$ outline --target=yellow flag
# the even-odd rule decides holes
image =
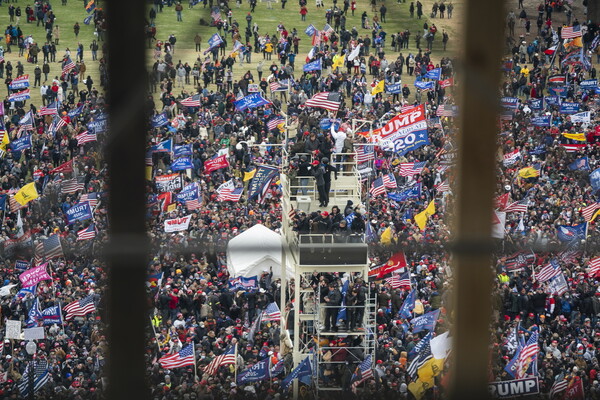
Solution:
[[[382,80],[378,82],[378,83],[372,90],[371,95],[375,95],[384,91],[385,80]]]
[[[434,377],[440,374],[443,369],[444,359],[439,359],[431,358],[420,367],[417,372],[420,380],[425,383],[432,386],[434,382]]]
[[[518,173],[520,177],[525,178],[537,177],[540,175],[540,171],[537,169],[533,167],[528,167],[521,169]]]
[[[563,136],[569,139],[580,141],[586,141],[586,137],[585,137],[584,133],[577,133],[573,134],[565,132],[561,134],[563,135]]]
[[[145,172],[145,176],[146,180],[151,181],[152,181],[152,166],[146,166]]]
[[[6,150],[10,142],[8,133],[6,132],[4,132],[2,137],[2,141],[0,143],[0,149],[2,150]]]
[[[256,169],[253,170],[249,172],[244,172],[244,176],[243,181],[248,181],[253,178],[256,172]]]
[[[582,37],[578,37],[571,40],[565,44],[565,47],[569,50],[573,47],[583,47],[582,41]]]
[[[22,187],[14,196],[14,199],[21,205],[25,205],[29,202],[39,197],[37,190],[35,186],[35,182],[32,182]]]
[[[431,387],[428,383],[424,382],[419,379],[417,379],[417,381],[410,383],[408,386],[409,391],[413,394],[416,399],[419,400],[423,397],[424,393]]]
[[[427,208],[418,214],[414,216],[414,220],[422,231],[425,227],[429,217],[436,213],[434,200],[432,200],[427,207]]]
[[[345,62],[345,55],[341,55],[336,57],[332,65],[332,68],[334,72],[338,67],[343,67],[343,66]]]
[[[594,213],[596,214],[594,214],[589,222],[593,222],[595,218],[599,215],[600,215],[600,208],[599,210]]]
[[[392,235],[392,233],[391,226],[388,226],[384,231],[381,236],[381,241],[380,239],[381,244],[386,245],[391,245]]]

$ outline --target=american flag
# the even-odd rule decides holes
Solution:
[[[23,205],[22,205],[15,200],[14,197],[15,196],[9,196],[9,209],[10,213],[16,213],[21,209],[27,208],[28,206],[27,204]]]
[[[550,393],[549,392],[550,399],[554,398],[554,396],[566,390],[568,386],[568,381],[567,379],[563,379],[560,381],[555,381],[555,382],[551,388]]]
[[[35,251],[37,260],[50,259],[64,256],[60,240],[60,236],[58,234],[54,234],[49,237],[40,241],[37,245]],[[36,265],[40,264],[36,260]]]
[[[197,94],[180,101],[181,105],[188,107],[200,107],[201,105],[201,98],[199,94]]]
[[[455,109],[454,106],[446,104],[441,104],[443,105],[439,105],[436,111],[436,116],[441,117],[455,117],[456,115]]]
[[[534,331],[531,335],[525,347],[522,348],[519,356],[517,361],[517,365],[516,378],[519,379],[523,378],[525,376],[530,364],[534,359],[537,355],[539,350],[538,343],[538,332]]]
[[[66,74],[71,70],[76,67],[76,64],[72,61],[70,57],[67,57],[67,58],[63,60],[62,73],[65,74]]]
[[[310,99],[306,101],[305,105],[312,107],[323,108],[337,113],[341,103],[341,97],[340,93],[336,92],[322,92],[316,94]]]
[[[53,120],[48,129],[50,133],[55,134],[60,129],[65,126],[66,126],[66,122],[61,118],[57,116],[55,116]]]
[[[578,25],[574,26],[569,26],[571,27],[564,26],[561,31],[561,38],[564,39],[571,39],[575,38],[580,37],[582,36],[581,25]]]
[[[219,12],[218,6],[215,10],[214,8],[213,11],[211,13],[211,18],[216,22],[220,21],[221,19],[220,14],[220,10]]]
[[[372,366],[372,359],[371,355],[367,355],[363,361],[359,364],[355,372],[352,376],[351,380],[352,384],[352,390],[355,394],[357,389],[360,384],[368,379],[373,377]]]
[[[559,275],[562,272],[559,264],[557,260],[551,260],[550,263],[545,266],[539,270],[535,277],[539,282],[543,282],[547,281],[552,278]]]
[[[393,173],[388,174],[384,175],[383,176],[383,182],[385,187],[387,188],[396,189],[397,187],[397,183],[395,177]]]
[[[410,279],[409,279],[407,284],[406,280],[401,279],[400,275],[396,274],[392,274],[392,276],[388,278],[385,278],[386,283],[390,284],[393,289],[402,288],[400,287],[406,286],[410,286]]]
[[[84,229],[77,232],[77,241],[83,240],[94,239],[96,235],[96,231],[95,224],[91,224],[91,225]]]
[[[186,203],[185,204],[188,211],[193,211],[201,208],[201,201],[200,196],[196,196],[194,199],[186,201]]]
[[[72,178],[74,179],[65,180],[61,182],[61,193],[64,194],[70,194],[84,189],[84,183],[79,181],[77,178]]]
[[[597,210],[600,209],[600,203],[597,202],[592,204],[581,209],[581,213],[584,218],[586,222],[590,222],[592,219]]]
[[[584,144],[559,144],[560,146],[564,148],[566,152],[576,152],[578,151],[586,148],[587,144],[583,143]]]
[[[195,359],[194,344],[189,344],[180,351],[176,353],[163,356],[158,361],[164,369],[170,369],[182,367],[195,364]]]
[[[96,310],[93,299],[93,295],[90,295],[82,299],[74,301],[70,303],[63,307],[63,309],[66,313],[66,319],[68,320],[74,317],[80,316],[84,316],[89,313],[95,312]]]
[[[593,277],[597,276],[600,272],[600,257],[592,258],[589,262],[589,269],[588,274]]]
[[[286,83],[275,80],[276,81],[271,82],[269,85],[271,92],[282,91],[287,91],[288,89],[288,84]]]
[[[375,155],[373,146],[358,146],[354,145],[356,146],[357,160],[358,163],[363,163],[374,160],[375,159]]]
[[[385,194],[386,193],[386,189],[382,177],[380,177],[373,181],[371,186],[370,193],[372,196],[376,196]]]
[[[83,194],[80,199],[79,202],[80,203],[88,202],[90,205],[90,207],[96,207],[98,204],[98,194],[94,192],[92,193]]]
[[[215,375],[220,367],[225,365],[236,364],[236,345],[231,347],[222,354],[216,357],[204,368],[204,372],[210,375]]]
[[[48,106],[40,108],[39,113],[41,115],[54,115],[58,114],[58,105],[56,101],[51,103]]]
[[[48,362],[45,360],[35,360],[37,361],[28,363],[24,373],[18,385],[21,395],[25,398],[29,396],[29,391],[31,388],[31,381],[30,374],[33,374],[33,392],[35,393],[43,387],[47,383],[50,381],[50,375],[48,367]]]
[[[285,122],[285,119],[279,116],[276,116],[267,122],[267,126],[269,130],[269,131],[277,128],[277,124],[278,125]]]
[[[243,192],[243,187],[235,188],[233,180],[229,180],[221,185],[217,190],[218,196],[216,201],[231,201],[235,202],[239,201]]]
[[[435,188],[439,193],[447,192],[450,190],[450,186],[448,180],[446,180],[437,185]]]
[[[514,202],[506,206],[506,207],[503,211],[508,213],[509,212],[527,212],[528,206],[528,201],[526,198],[525,200]]]
[[[281,319],[281,315],[280,310],[276,303],[274,302],[268,305],[265,309],[262,315],[262,321],[278,321]]]
[[[400,111],[403,114],[409,111],[415,107],[415,106],[411,104],[409,104],[401,106]]]
[[[424,162],[420,162],[402,163],[400,165],[399,174],[402,176],[407,177],[422,173],[422,171],[426,165],[426,161],[422,161]]]
[[[84,131],[84,132],[76,136],[78,146],[80,146],[86,143],[91,142],[97,141],[97,137],[96,133],[88,133],[88,131]]]

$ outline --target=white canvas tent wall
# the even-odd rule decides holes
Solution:
[[[227,265],[229,273],[231,277],[250,277],[255,276],[260,277],[263,271],[268,271],[271,266],[273,269],[273,279],[281,278],[281,235],[260,224],[258,224],[229,241],[227,248]],[[293,270],[288,268],[287,275],[287,280],[293,276]]]

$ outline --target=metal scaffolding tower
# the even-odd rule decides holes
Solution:
[[[303,212],[327,211],[323,208],[318,206],[317,191],[311,178],[308,185],[301,186],[298,179],[289,176],[283,167],[281,179],[283,194],[282,214],[283,218],[282,237],[283,243],[282,274],[288,269],[294,271],[293,277],[282,277],[282,305],[285,301],[285,293],[291,291],[294,304],[294,327],[286,326],[293,337],[293,362],[296,367],[305,357],[310,357],[316,376],[312,384],[318,398],[321,391],[342,391],[340,382],[327,382],[329,377],[325,371],[339,371],[343,368],[352,368],[359,363],[368,355],[374,356],[375,346],[375,301],[368,292],[368,248],[363,235],[351,235],[343,238],[330,234],[299,234],[293,230],[293,215]],[[330,327],[330,331],[325,331],[323,316],[326,306],[319,304],[320,292],[311,286],[311,279],[315,273],[333,274],[337,272],[351,283],[360,278],[364,280],[366,289],[366,301],[362,321],[358,321],[357,329],[347,331],[344,326]],[[332,182],[330,197],[330,206],[338,205],[342,211],[349,199],[356,205],[361,203],[361,184],[354,153],[340,156],[345,161],[336,163],[339,170],[338,179]],[[346,361],[337,361],[327,356],[343,350]],[[298,397],[298,382],[294,381],[294,398]],[[330,345],[333,339],[343,343],[343,347]]]

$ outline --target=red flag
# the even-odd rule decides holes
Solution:
[[[395,271],[399,269],[407,266],[406,258],[403,252],[398,252],[391,256],[387,263],[382,266],[369,271],[368,275],[369,277],[376,276],[377,279],[381,279],[386,275]]]
[[[50,174],[59,173],[69,173],[73,172],[73,159],[70,160],[49,171]]]
[[[506,207],[508,203],[509,197],[509,193],[506,193],[503,195],[498,196],[495,200],[495,207],[500,210],[504,210]]]
[[[223,168],[229,167],[229,163],[226,156],[222,154],[222,156],[217,157],[210,160],[207,160],[204,165],[204,169],[206,173],[209,173],[216,170]]]

